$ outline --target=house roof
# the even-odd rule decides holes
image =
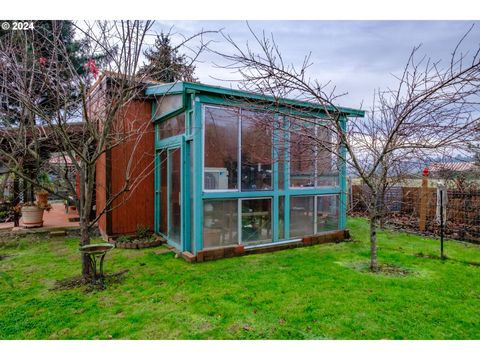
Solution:
[[[260,101],[264,101],[281,104],[281,105],[307,108],[311,110],[324,111],[325,107],[316,103],[285,98],[279,99],[271,96],[244,91],[228,88],[198,83],[182,82],[176,82],[150,86],[146,90],[146,94],[151,96],[180,94],[189,93],[201,93],[225,96],[229,97],[249,99]],[[328,111],[333,111],[337,110],[346,116],[359,117],[364,117],[365,111],[357,109],[336,106],[336,110],[333,106],[328,106]]]
[[[93,94],[104,80],[122,79],[122,73],[113,71],[103,70],[93,84],[90,86],[89,91],[90,94]],[[146,78],[135,76],[127,76],[125,80],[136,80],[139,84],[142,83],[146,85],[151,85],[164,84],[164,83]]]
[[[73,161],[71,157],[67,155],[56,154],[56,155],[50,157],[50,158],[48,161],[49,164],[54,165],[60,165],[71,166],[73,165]]]
[[[479,170],[479,167],[473,162],[445,162],[443,163],[434,163],[429,166],[429,169],[431,172],[446,171],[464,172],[473,171]]]

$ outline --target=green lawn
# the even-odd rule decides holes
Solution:
[[[107,290],[88,292],[85,287],[63,290],[54,290],[56,281],[75,276],[79,271],[78,238],[56,239],[25,238],[15,242],[0,240],[0,272],[6,272],[13,280],[13,289],[0,276],[0,339],[11,339],[248,339],[480,339],[480,246],[451,241],[446,243],[447,261],[437,259],[439,247],[438,241],[400,233],[379,232],[379,257],[381,262],[404,267],[411,272],[406,276],[392,276],[372,274],[362,270],[369,257],[368,226],[364,219],[349,219],[349,225],[354,241],[340,244],[330,244],[196,264],[188,264],[169,253],[157,254],[160,249],[130,250],[114,249],[107,257],[106,272],[112,273],[128,269],[123,281],[110,284]]]

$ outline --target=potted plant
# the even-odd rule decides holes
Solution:
[[[40,186],[35,193],[36,200],[37,204],[44,204],[44,206],[47,206],[48,202],[49,191],[47,191],[52,189],[52,183],[47,172],[40,172],[38,176],[37,175],[37,180]]]
[[[51,206],[48,202],[44,203],[35,202],[24,203],[19,205],[22,218],[22,222],[24,227],[39,227],[43,226],[43,215],[45,210],[50,212]]]

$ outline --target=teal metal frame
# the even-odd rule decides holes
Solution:
[[[345,160],[346,150],[344,146],[340,146],[339,175],[338,187],[291,188],[289,172],[290,157],[288,151],[283,151],[283,187],[279,189],[279,168],[278,147],[283,133],[283,144],[288,144],[289,131],[273,130],[273,162],[272,166],[273,180],[273,189],[266,191],[204,191],[203,186],[203,107],[207,105],[222,106],[240,106],[242,100],[259,100],[268,108],[268,102],[272,101],[272,107],[285,105],[299,107],[303,116],[306,108],[315,117],[322,116],[322,107],[314,104],[286,99],[276,99],[241,91],[193,83],[179,82],[177,83],[154,86],[147,88],[146,95],[154,97],[172,94],[183,94],[183,106],[155,119],[155,106],[152,110],[152,120],[155,125],[155,202],[155,231],[160,233],[160,192],[161,186],[160,165],[160,152],[175,148],[181,148],[181,245],[175,243],[164,234],[169,244],[181,251],[188,251],[194,254],[203,249],[203,201],[212,199],[238,199],[272,198],[272,230],[273,242],[290,241],[290,198],[294,196],[339,195],[339,229],[346,229],[346,165]],[[158,139],[158,124],[185,111],[185,133],[165,139]],[[364,117],[364,111],[339,107],[341,129],[346,132],[347,116]],[[281,196],[283,198],[284,220],[284,239],[279,239],[279,204]],[[288,127],[287,112],[295,113],[295,109],[287,108],[282,113],[275,115],[275,121],[280,120],[286,130]],[[194,239],[191,239],[190,233],[194,233]],[[193,172],[190,170],[193,161]],[[242,214],[238,214],[239,220]]]

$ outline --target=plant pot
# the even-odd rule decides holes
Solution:
[[[45,204],[45,206],[48,202],[49,193],[45,191],[43,191],[35,193],[36,200],[38,204]]]
[[[43,226],[43,216],[44,210],[36,206],[23,206],[21,210],[23,226],[26,227],[39,227]]]

